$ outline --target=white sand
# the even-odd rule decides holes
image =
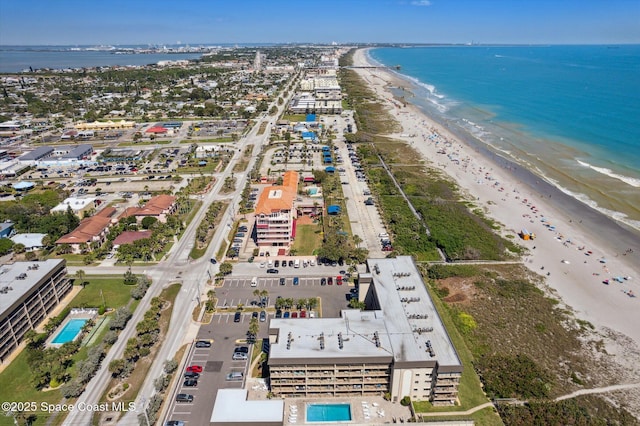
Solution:
[[[538,237],[533,241],[519,241],[531,250],[524,260],[528,268],[546,277],[547,283],[565,303],[575,310],[578,317],[589,321],[596,326],[609,328],[627,335],[640,346],[640,262],[638,250],[625,254],[626,247],[616,247],[616,241],[604,241],[583,227],[577,218],[573,221],[548,198],[517,182],[510,172],[475,152],[473,148],[456,138],[417,108],[409,104],[405,108],[393,98],[388,86],[410,86],[391,72],[381,69],[356,69],[359,74],[388,106],[391,113],[399,122],[404,130],[395,137],[408,141],[424,158],[433,167],[444,171],[486,211],[488,216],[504,225],[504,234],[514,235],[524,227]],[[354,56],[354,66],[368,65],[365,50],[359,49]],[[555,227],[555,231],[549,230],[541,220],[542,216]],[[632,277],[622,283],[615,282],[612,277]],[[459,162],[452,161],[447,154],[455,154]],[[626,295],[629,290],[637,295],[633,298]],[[428,139],[434,133],[439,134],[438,138]],[[602,284],[605,279],[610,279],[609,285]],[[447,155],[437,153],[444,148]],[[606,263],[599,262],[604,258]]]

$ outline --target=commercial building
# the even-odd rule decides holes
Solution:
[[[435,405],[451,405],[457,402],[458,386],[462,371],[462,365],[413,261],[408,255],[391,259],[371,259],[367,260],[368,272],[359,276],[359,299],[366,304],[367,310],[343,310],[340,318],[274,319],[269,324],[270,351],[268,363],[270,374],[271,391],[279,397],[353,397],[390,394],[392,401],[398,401],[407,395],[413,400],[429,400]]]
[[[297,194],[299,175],[296,171],[286,171],[283,177],[283,185],[275,186],[271,186],[264,189],[259,198],[255,210],[257,241],[258,246],[267,246],[288,247],[292,241],[294,234],[294,222],[296,215],[294,204]]]
[[[72,286],[67,277],[66,263],[64,259],[50,259],[45,261],[29,262],[18,262],[0,267],[0,363],[4,363],[22,341],[25,333],[30,330],[35,329],[60,302],[65,295],[70,291]]]

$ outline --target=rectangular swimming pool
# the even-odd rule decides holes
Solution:
[[[341,404],[308,404],[306,407],[306,414],[307,422],[332,422],[349,421],[352,419],[351,412],[351,405],[347,403],[343,403]]]
[[[85,324],[89,320],[85,319],[70,319],[67,323],[58,333],[55,337],[51,342],[53,344],[63,344],[74,340],[77,336]]]

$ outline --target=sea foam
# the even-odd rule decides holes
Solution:
[[[640,179],[635,178],[619,174],[612,171],[611,169],[600,167],[595,166],[586,162],[581,161],[576,159],[577,162],[581,165],[589,168],[599,173],[603,174],[612,178],[617,179],[631,186],[636,187],[640,187]]]

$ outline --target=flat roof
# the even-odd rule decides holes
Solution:
[[[69,197],[61,203],[53,208],[52,208],[50,212],[66,212],[68,207],[71,207],[72,211],[78,211],[83,209],[90,204],[94,202],[97,199],[93,197],[85,198],[81,198]]]
[[[49,146],[41,146],[36,148],[32,151],[24,154],[18,160],[25,161],[37,160],[44,156],[48,155],[53,153],[54,149]]]
[[[247,400],[247,390],[243,389],[218,389],[213,409],[210,420],[212,424],[233,422],[236,423],[264,423],[283,422],[284,414],[284,400],[280,399],[268,400]]]
[[[7,288],[7,293],[0,292],[0,318],[4,317],[8,309],[25,294],[29,292],[51,271],[57,268],[59,264],[65,261],[62,259],[50,259],[43,261],[33,261],[17,262],[0,267],[0,290]],[[23,274],[25,274],[23,279],[17,279]]]
[[[330,358],[338,358],[365,359],[386,357],[390,363],[393,356],[391,342],[386,332],[384,317],[382,311],[364,311],[349,309],[341,311],[341,318],[320,318],[272,319],[269,324],[270,330],[278,330],[278,341],[270,346],[269,360],[271,364],[277,360],[287,360],[305,358],[311,359]],[[375,342],[378,335],[378,344]]]
[[[269,325],[269,335],[277,334],[277,342],[270,345],[269,364],[276,365],[304,362],[319,364],[336,362],[391,362],[395,364],[437,362],[439,366],[462,366],[459,358],[414,262],[410,256],[400,256],[393,259],[367,259],[369,273],[361,274],[361,279],[371,276],[372,284],[369,290],[374,292],[381,310],[362,311],[350,309],[342,310],[340,318],[321,318],[271,319]]]
[[[461,366],[459,358],[415,264],[410,256],[399,256],[395,258],[373,259],[367,259],[368,268],[374,284],[374,291],[384,313],[385,322],[394,350],[394,362],[406,362],[430,360],[436,360],[440,366]],[[427,350],[427,341],[429,341],[434,353],[433,358]]]

